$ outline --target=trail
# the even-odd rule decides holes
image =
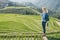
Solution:
[[[47,40],[49,39],[45,36],[44,35],[43,40]]]
[[[60,27],[60,22],[56,21],[56,22]]]

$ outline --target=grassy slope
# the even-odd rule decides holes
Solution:
[[[23,31],[28,32],[29,31],[34,32],[38,32],[39,30],[40,23],[39,22],[39,16],[31,16],[29,15],[30,16],[26,15],[13,14],[0,14],[0,30],[5,30],[9,31],[7,30],[12,31],[16,31],[25,32]],[[36,24],[37,24],[37,25],[36,26]]]
[[[34,9],[31,7],[17,7],[11,6],[13,7],[8,7],[1,9],[0,8],[0,13],[5,13],[5,14],[9,13],[20,14],[36,14],[34,15],[39,14],[41,13],[39,12],[35,9]]]
[[[32,15],[27,15],[13,14],[0,14],[0,31],[6,31],[10,32],[14,31],[21,32],[40,32],[41,34],[42,31],[41,18],[40,16]],[[47,28],[47,32],[49,32],[47,35],[48,39],[51,40],[60,40],[59,36],[60,38],[60,32],[58,32],[60,29],[60,27],[57,25],[56,20],[59,21],[55,18],[50,17],[49,26]],[[32,10],[35,11],[36,13],[36,10]],[[54,32],[55,30],[55,34]],[[13,8],[14,8],[14,7],[13,6]]]
[[[41,21],[41,17],[40,16],[32,15],[26,15],[14,14],[0,14],[0,31],[7,31],[12,32],[12,31],[25,32],[40,32],[41,34],[42,30]],[[47,32],[51,32],[48,34],[47,35],[48,39],[51,40],[60,40],[60,39],[59,36],[60,38],[60,33],[58,32],[54,33],[54,31],[56,31],[60,30],[59,26],[55,23],[54,22],[56,21],[55,18],[50,17],[49,26],[47,28]]]
[[[13,14],[0,14],[0,30],[5,31],[5,30],[8,31],[14,31],[25,32],[29,32],[27,31],[32,32],[42,32],[41,21],[41,17],[40,16],[30,15],[25,15]],[[50,32],[53,31],[58,31],[60,28],[59,29],[58,25],[56,25],[54,20],[56,19],[52,18],[51,18],[49,22],[49,26],[47,28],[48,33],[50,30]]]

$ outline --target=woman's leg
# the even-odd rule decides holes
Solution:
[[[46,22],[42,22],[43,32],[45,35],[46,31]]]

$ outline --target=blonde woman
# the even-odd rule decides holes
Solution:
[[[42,25],[43,31],[43,35],[45,35],[46,31],[46,24],[48,20],[49,22],[48,10],[44,7],[42,7]]]

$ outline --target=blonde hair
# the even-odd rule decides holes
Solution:
[[[47,8],[43,7],[42,8],[42,12],[44,12],[48,13],[48,12]]]

